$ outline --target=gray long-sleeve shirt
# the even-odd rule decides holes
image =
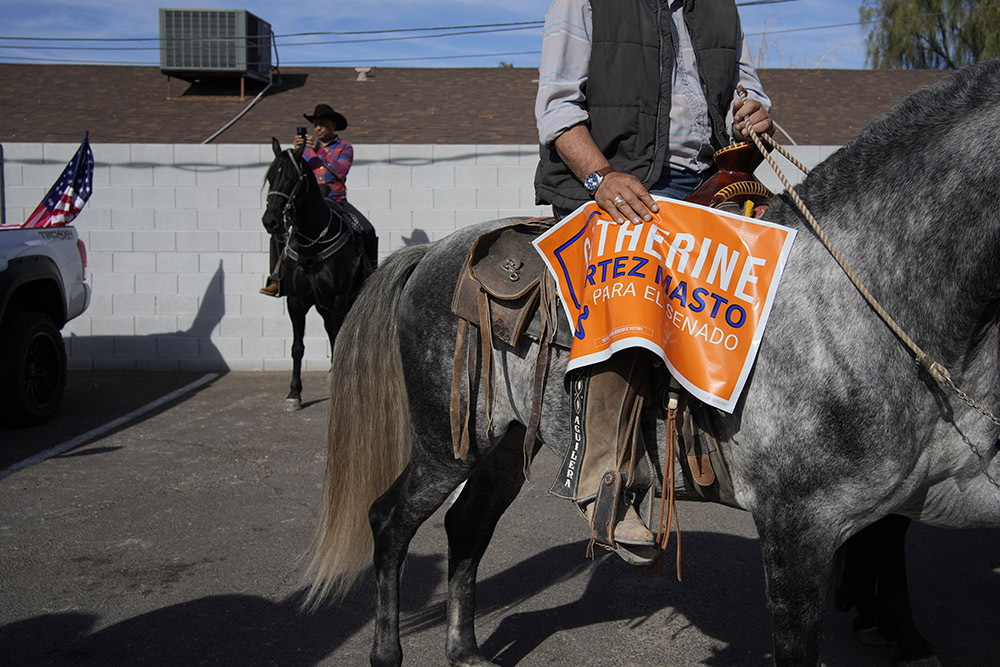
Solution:
[[[553,0],[547,13],[544,29],[538,93],[536,98],[535,111],[540,143],[550,145],[563,131],[589,119],[583,87],[587,79],[591,51],[592,17],[590,0]],[[669,166],[700,172],[712,165],[711,130],[707,105],[696,68],[694,51],[683,17],[683,0],[675,0],[669,4],[674,32],[675,66],[672,76],[670,115]],[[750,97],[759,101],[769,110],[771,105],[751,61],[749,50],[740,30],[741,54],[736,80],[733,84],[734,96],[737,84],[743,85]],[[732,126],[732,111],[731,107],[726,122],[728,128]]]

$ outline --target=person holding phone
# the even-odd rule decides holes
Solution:
[[[306,113],[302,115],[312,125],[314,134],[310,134],[305,126],[298,127],[293,142],[294,149],[301,152],[321,187],[325,196],[345,207],[350,207],[350,212],[370,228],[371,226],[358,211],[346,202],[347,193],[346,180],[354,159],[353,146],[337,134],[348,126],[347,118],[327,104],[318,104],[311,115]],[[277,259],[280,253],[280,241],[272,235],[270,246],[271,266],[275,269],[259,293],[271,296],[280,296],[277,275]],[[374,229],[366,230],[365,236],[374,238]]]

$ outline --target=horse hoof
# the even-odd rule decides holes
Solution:
[[[302,404],[300,399],[296,398],[288,398],[285,402],[285,412],[293,412],[298,411],[302,409]]]

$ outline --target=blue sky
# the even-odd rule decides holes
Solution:
[[[480,0],[362,0],[355,2],[264,0],[233,2],[224,0],[190,1],[164,5],[135,0],[0,0],[0,62],[133,64],[158,65],[158,8],[246,9],[268,23],[277,37],[277,61],[285,66],[492,67],[503,61],[519,67],[538,67],[541,33],[538,26],[512,26],[500,32],[495,28],[469,28],[444,31],[294,36],[298,32],[343,33],[543,21],[549,0],[507,0],[493,3]],[[759,67],[864,68],[863,32],[857,24],[860,0],[790,0],[740,8],[746,34]],[[145,38],[150,41],[73,41],[81,37],[114,40]],[[44,41],[11,38],[42,37]]]

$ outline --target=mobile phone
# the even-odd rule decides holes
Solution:
[[[299,126],[296,131],[297,135],[301,136],[305,136],[306,134],[307,128],[303,126]]]

